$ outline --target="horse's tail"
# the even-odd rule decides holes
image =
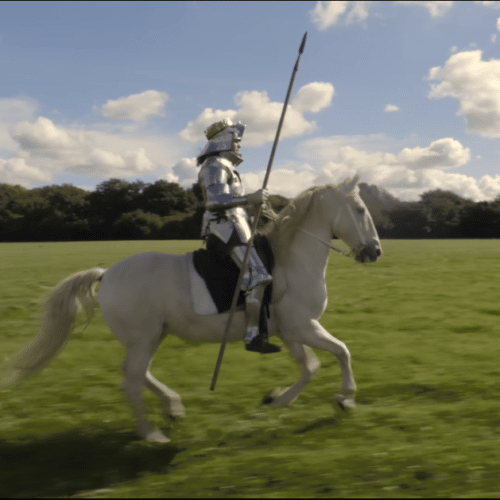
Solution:
[[[60,349],[70,334],[79,311],[83,309],[87,313],[88,319],[87,324],[92,320],[96,303],[95,286],[106,270],[99,268],[94,268],[89,270],[81,271],[70,276],[56,286],[43,305],[43,316],[38,336],[4,364],[0,369],[0,387],[14,385],[31,376],[43,368],[55,355]]]

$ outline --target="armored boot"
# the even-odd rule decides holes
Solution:
[[[262,301],[267,284],[266,282],[258,285],[248,292],[246,296],[247,331],[244,339],[246,349],[249,351],[264,353],[272,353],[282,351],[279,347],[268,343],[265,334],[259,330],[259,323]]]
[[[266,353],[280,352],[282,348],[268,343],[265,334],[259,330],[259,321],[262,302],[265,290],[268,284],[273,280],[262,263],[255,248],[251,248],[247,271],[244,276],[242,284],[242,290],[246,291],[246,304],[247,330],[244,341],[247,350],[255,352]],[[243,260],[246,247],[242,246],[238,246],[233,248],[231,255],[240,267]]]

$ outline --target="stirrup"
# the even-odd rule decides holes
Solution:
[[[249,343],[245,343],[245,347],[247,351],[256,352],[263,353],[261,354],[281,352],[281,348],[272,344],[269,344],[265,339],[263,334],[259,333],[257,336],[252,339]]]

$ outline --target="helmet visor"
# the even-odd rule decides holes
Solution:
[[[241,139],[244,133],[246,125],[240,122],[236,123],[238,124],[233,125],[233,127],[232,127],[235,131],[235,136]]]

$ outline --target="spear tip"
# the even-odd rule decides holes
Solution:
[[[302,54],[303,51],[305,46],[307,35],[307,30],[304,35],[299,49],[299,53]]]

